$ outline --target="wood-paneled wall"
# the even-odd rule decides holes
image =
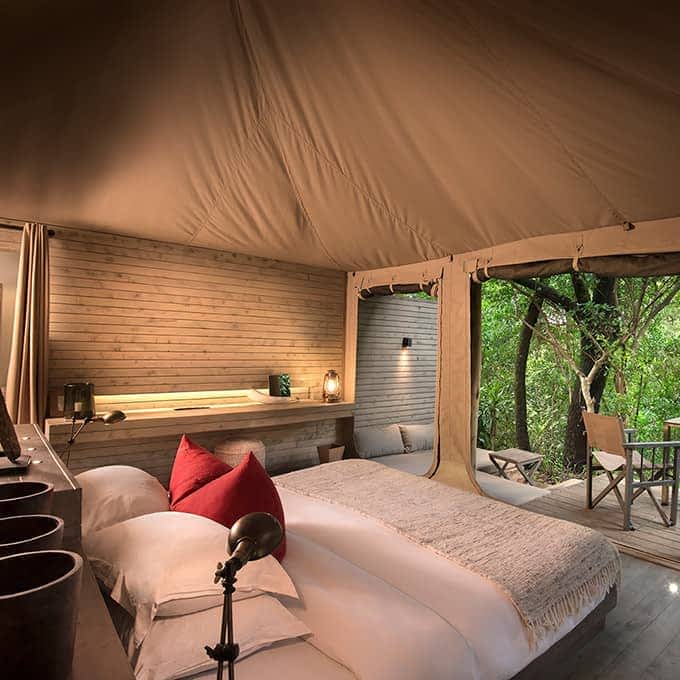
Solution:
[[[194,433],[190,434],[191,439],[210,450],[214,450],[215,445],[227,439],[260,439],[265,445],[267,459],[265,464],[270,475],[318,464],[317,445],[329,444],[337,439],[341,421],[334,419],[328,419],[319,421],[253,429]],[[176,434],[159,437],[132,438],[120,441],[76,442],[72,449],[68,466],[73,475],[95,467],[114,464],[129,465],[143,469],[156,477],[167,487],[172,465],[181,434],[179,429]],[[66,450],[65,439],[60,436],[49,439],[59,454]]]
[[[395,296],[372,298],[360,301],[359,306],[355,423],[355,428],[404,422],[425,423],[433,421],[434,416],[438,344],[438,305],[436,300]],[[412,337],[413,347],[406,349],[401,347],[403,337]]]
[[[264,388],[270,373],[290,372],[293,386],[307,388],[311,398],[319,398],[323,374],[328,368],[343,369],[345,273],[217,251],[99,233],[57,228],[51,241],[50,412],[57,415],[57,399],[66,381],[94,381],[98,394],[116,394]]]

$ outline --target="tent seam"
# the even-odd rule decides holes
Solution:
[[[238,22],[239,32],[242,42],[245,59],[251,70],[253,84],[255,92],[255,101],[257,112],[257,117],[255,123],[255,128],[268,137],[273,147],[279,154],[289,182],[296,200],[311,230],[328,260],[342,270],[340,265],[331,255],[322,239],[316,226],[312,220],[297,187],[279,141],[274,133],[264,123],[267,111],[271,109],[271,104],[263,86],[263,81],[260,75],[254,49],[242,10],[240,0],[232,0],[232,8]],[[216,208],[218,199],[216,199],[213,207],[210,212],[212,214]],[[246,160],[243,153],[240,160]],[[221,184],[223,189],[225,185],[223,180]],[[247,141],[252,142],[250,136]]]
[[[225,162],[222,169],[227,169],[231,170],[235,167],[239,167],[248,162],[250,154],[256,141],[261,138],[252,133],[258,129],[263,129],[259,120],[244,137],[244,142],[237,151],[233,152],[228,161]],[[222,174],[219,178],[219,185],[215,193],[217,194],[213,200],[209,208],[206,209],[204,221],[207,223],[202,226],[192,235],[187,244],[191,244],[213,219],[214,214],[220,201],[224,199],[224,193],[226,189],[226,177]]]
[[[521,86],[503,67],[503,61],[495,55],[475,23],[470,18],[466,13],[464,8],[458,3],[460,14],[474,32],[479,40],[481,45],[491,58],[506,74],[507,81],[513,85],[517,93],[523,98],[525,103],[542,123],[545,130],[554,138],[573,165],[607,204],[612,217],[621,222],[630,221],[615,205],[608,195],[603,191],[575,157],[566,144],[549,123]]]
[[[325,156],[314,144],[312,140],[308,139],[305,135],[294,129],[287,119],[281,112],[277,111],[270,107],[267,116],[277,116],[280,120],[290,131],[294,135],[310,148],[312,152],[345,179],[348,184],[361,194],[369,201],[384,212],[392,221],[396,226],[405,227],[420,239],[432,246],[441,249],[444,254],[450,253],[450,248],[424,235],[414,226],[410,224],[402,218],[394,214],[390,209],[377,199],[345,173],[345,171],[330,159]]]
[[[281,143],[274,131],[265,126],[264,119],[277,116],[287,128],[304,143],[321,159],[344,178],[346,182],[387,215],[396,226],[404,226],[422,241],[445,254],[450,253],[450,248],[420,233],[418,229],[390,211],[388,207],[374,197],[366,190],[354,181],[336,164],[328,158],[304,135],[295,130],[282,113],[276,110],[265,89],[258,69],[255,50],[249,36],[245,18],[242,14],[240,0],[233,0],[239,20],[247,59],[253,71],[253,80],[260,96],[262,101],[261,117],[258,118],[257,125],[264,128],[270,135],[273,142],[278,147],[287,172],[297,199],[312,228],[328,257],[335,262],[326,249],[313,222],[310,218],[302,200],[300,193],[294,182],[283,152]]]
[[[241,39],[245,62],[250,66],[252,73],[252,80],[254,92],[254,101],[256,113],[255,125],[245,134],[245,142],[234,156],[239,162],[246,162],[248,154],[246,148],[254,144],[253,130],[263,127],[261,125],[267,99],[261,84],[261,80],[253,54],[252,44],[248,36],[239,0],[233,0],[230,4],[237,24],[240,29],[238,32]],[[205,223],[197,229],[187,242],[187,246],[193,244],[196,238],[205,230],[207,223],[211,222],[221,197],[218,192],[224,193],[226,188],[226,178],[222,176],[219,183],[219,190],[210,207],[205,211]],[[228,20],[232,17],[227,16]]]
[[[317,228],[308,212],[291,171],[282,149],[280,147],[278,150],[289,181],[297,202],[301,209],[309,226],[316,237],[326,257],[339,268],[342,269],[341,266],[330,253],[321,237]]]

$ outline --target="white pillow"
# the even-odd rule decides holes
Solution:
[[[404,453],[404,447],[399,427],[396,423],[387,426],[365,427],[356,429],[354,433],[355,446],[357,454],[362,458],[371,458],[380,456]]]
[[[399,427],[403,441],[405,450],[408,452],[431,450],[434,444],[434,423],[427,424],[400,424]]]
[[[82,489],[82,535],[86,536],[90,533],[136,516],[170,510],[167,492],[156,478],[138,468],[121,465],[113,465],[93,469],[79,474],[75,478]]]
[[[162,512],[132,518],[89,535],[82,545],[97,577],[110,592],[110,596],[135,618],[134,639],[136,645],[141,644],[155,616],[180,616],[216,606],[222,602],[223,590],[213,579],[217,563],[226,559],[229,529],[207,518],[182,512]],[[264,591],[296,598],[297,593],[291,579],[277,560],[270,555],[262,559],[248,563],[238,574],[236,584],[237,596],[250,597],[255,592]]]
[[[159,618],[154,621],[141,649],[135,665],[135,677],[139,680],[166,680],[181,678],[214,668],[217,663],[208,657],[204,649],[205,645],[213,646],[219,640],[222,606],[188,615],[169,618]],[[310,629],[275,599],[266,595],[251,598],[234,603],[234,637],[240,648],[239,660],[274,643],[311,634]]]

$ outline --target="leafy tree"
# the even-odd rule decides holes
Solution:
[[[576,272],[547,279],[516,282],[490,281],[483,285],[483,346],[482,387],[480,399],[480,444],[495,449],[528,444],[544,455],[544,467],[554,479],[584,459],[585,449],[581,419],[581,407],[596,410],[602,406],[608,413],[622,413],[629,426],[638,427],[641,436],[658,438],[662,420],[680,413],[678,390],[680,367],[664,358],[668,356],[680,356],[680,277],[614,279]],[[542,304],[534,322],[529,315],[539,300]]]

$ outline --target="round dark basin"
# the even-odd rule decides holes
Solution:
[[[78,554],[59,550],[22,553],[0,558],[0,620],[2,624],[2,677],[13,678],[39,678],[43,680],[63,680],[70,677],[79,601],[83,560]]]
[[[61,518],[49,515],[25,515],[19,516],[0,518],[0,557],[31,551],[55,549],[61,548],[63,535],[64,523]]]
[[[30,514],[48,514],[51,508],[53,485],[45,482],[35,481],[17,481],[13,482],[0,483],[0,517],[5,517]]]

